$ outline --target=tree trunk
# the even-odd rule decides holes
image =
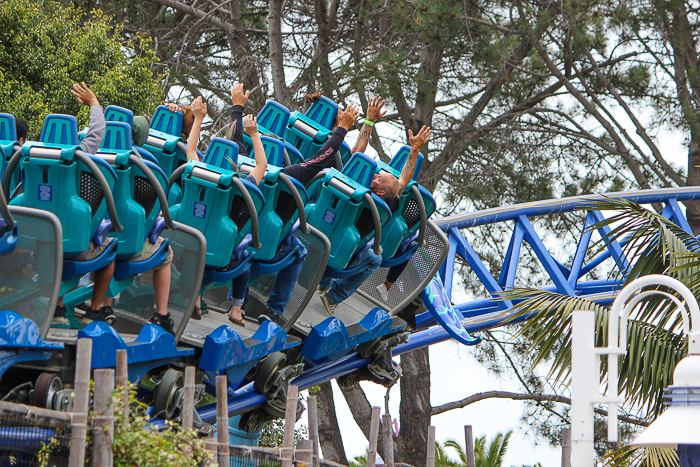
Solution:
[[[395,444],[396,448],[395,458],[396,462],[411,464],[415,467],[425,467],[427,452],[427,439],[428,429],[430,425],[432,409],[430,399],[430,367],[428,347],[424,347],[401,356],[401,367],[403,375],[400,381],[401,387],[400,418],[400,432]]]
[[[319,385],[321,390],[316,394],[318,403],[318,423],[319,439],[322,452],[323,458],[343,465],[348,465],[348,463],[337,419],[331,382],[327,381]]]

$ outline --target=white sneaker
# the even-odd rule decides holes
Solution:
[[[326,292],[320,295],[321,304],[322,303],[329,316],[333,316],[338,305],[330,303],[330,300]]]
[[[318,286],[316,292],[317,294],[321,295],[327,292],[331,288],[330,286],[324,287],[322,287]]]
[[[388,299],[388,291],[384,283],[383,283],[376,287],[376,289],[379,293],[383,301],[386,302]]]

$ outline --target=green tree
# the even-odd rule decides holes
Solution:
[[[0,3],[0,110],[28,120],[30,127],[30,137],[38,137],[45,116],[53,112],[78,115],[80,125],[87,124],[89,109],[79,105],[70,93],[70,87],[75,82],[86,82],[104,106],[114,104],[128,108],[138,114],[152,111],[161,98],[159,82],[150,69],[156,60],[147,40],[137,36],[127,42],[122,36],[122,26],[112,26],[110,17],[94,10],[89,16],[76,9],[64,7],[53,1],[37,2],[26,0],[7,0]]]

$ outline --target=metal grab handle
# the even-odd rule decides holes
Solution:
[[[177,149],[181,149],[180,150],[185,156],[187,156],[187,146],[181,141],[177,141],[176,146]]]
[[[85,153],[78,148],[73,156],[85,164],[91,171],[102,187],[104,196],[107,206],[108,213],[111,221],[112,221],[112,230],[118,232],[123,232],[124,229],[118,221],[113,195],[108,183],[104,175],[93,160]]]
[[[128,159],[132,163],[144,173],[149,181],[154,187],[157,196],[161,204],[161,211],[165,222],[168,229],[173,230],[177,228],[173,223],[170,214],[166,196],[160,183],[151,170],[139,157],[132,154]]]
[[[238,177],[233,177],[232,180],[233,185],[239,190],[250,212],[251,228],[252,242],[254,249],[260,250],[262,246],[259,241],[258,226],[258,218],[255,206],[251,196],[244,184]]]
[[[373,219],[375,227],[375,233],[373,249],[375,254],[380,257],[382,251],[380,243],[381,243],[381,236],[382,232],[381,219],[378,212],[376,205],[370,193],[365,193],[364,196],[365,200],[368,202]]]
[[[184,172],[187,165],[183,164],[175,170],[173,171],[168,180],[168,195],[171,188],[175,183],[179,177],[181,177],[183,172]]]
[[[14,230],[16,224],[11,214],[6,200],[2,190],[0,190],[0,211],[6,223],[8,228],[7,230],[10,231]],[[0,233],[4,233],[1,230]]]
[[[9,189],[10,187],[11,175],[20,158],[21,158],[22,152],[20,147],[13,155],[9,161],[4,174],[2,181],[2,190],[6,198],[10,198],[10,194]]]
[[[415,183],[411,188],[411,190],[415,197],[416,201],[418,205],[420,217],[420,225],[419,229],[418,244],[420,248],[424,245],[424,241],[427,224],[427,213],[424,202],[421,195],[420,191]]]
[[[305,211],[305,207],[296,187],[293,183],[285,173],[279,173],[279,178],[285,185],[289,190],[296,203],[299,213],[300,228],[304,234],[308,235],[309,231],[306,221]]]

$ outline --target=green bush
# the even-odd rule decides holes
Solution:
[[[153,75],[151,68],[156,59],[146,38],[141,38],[128,42],[121,37],[121,27],[114,28],[109,25],[109,17],[98,11],[93,11],[89,17],[72,8],[66,8],[51,0],[39,3],[28,0],[3,0],[0,4],[0,111],[24,118],[30,125],[30,138],[38,138],[45,115],[56,113],[77,115],[80,126],[87,125],[90,110],[79,104],[69,91],[74,82],[86,82],[104,106],[112,104],[131,109],[135,114],[150,113],[162,98],[158,77]]]
[[[135,398],[136,390],[130,391],[130,419],[128,425],[123,424],[124,418],[123,404],[118,389],[113,396],[112,401],[115,413],[115,428],[113,448],[114,460],[114,466],[160,466],[197,467],[203,465],[204,460],[213,460],[213,454],[205,450],[205,443],[204,439],[198,439],[197,434],[193,429],[183,430],[176,424],[166,421],[166,428],[158,432],[149,421],[150,417],[146,416],[147,405],[140,402]]]

